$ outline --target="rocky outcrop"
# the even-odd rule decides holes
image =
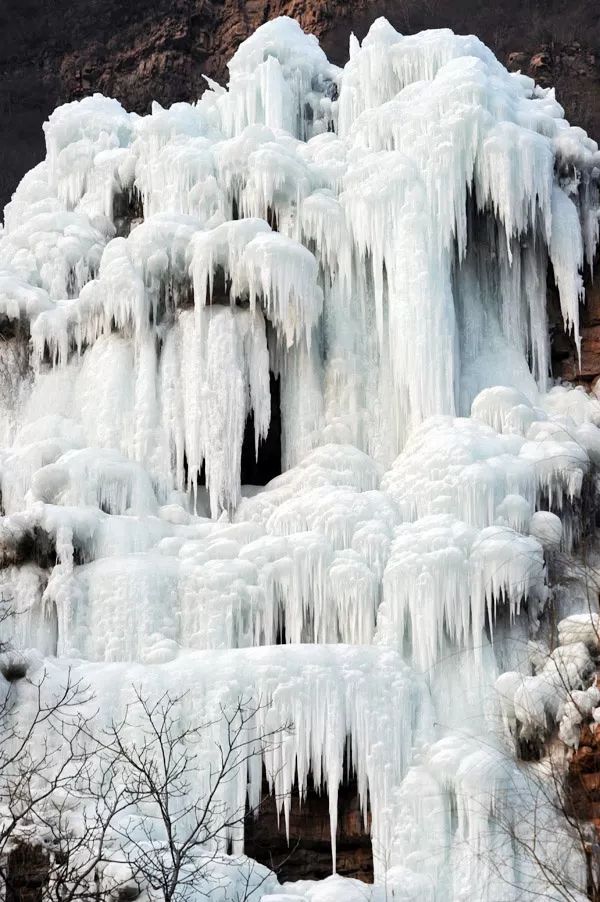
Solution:
[[[570,810],[580,821],[593,823],[600,838],[600,724],[592,722],[583,726],[581,731],[580,744],[570,760],[568,776],[568,792],[567,797]]]
[[[598,881],[600,870],[600,724],[592,722],[582,727],[579,746],[574,752],[569,762],[566,785],[565,806],[562,812],[570,824],[576,824],[577,837],[575,843],[585,854],[588,879],[588,897],[595,902],[600,899],[600,889]]]
[[[600,373],[600,282],[588,280],[585,303],[581,308],[581,357],[579,361],[573,337],[565,333],[562,324],[558,320],[556,312],[552,332],[553,372],[558,377],[590,387],[594,385]],[[550,311],[556,311],[556,307],[551,298]]]

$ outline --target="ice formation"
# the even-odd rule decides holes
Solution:
[[[577,553],[600,464],[600,401],[582,389],[551,383],[546,274],[556,284],[565,328],[578,348],[584,265],[592,266],[598,238],[600,152],[583,131],[567,123],[552,91],[505,69],[479,40],[442,30],[404,37],[380,18],[341,70],[329,63],[316,40],[286,18],[262,26],[233,56],[227,89],[211,83],[199,101],[137,116],[100,94],[57,108],[45,126],[47,159],[25,176],[7,207],[0,242],[1,559],[0,592],[13,648],[22,650],[31,675],[46,670],[57,685],[69,666],[93,687],[105,723],[126,709],[134,683],[152,692],[187,686],[189,718],[207,716],[240,695],[265,702],[262,717],[281,725],[282,741],[272,786],[286,823],[295,779],[304,793],[309,773],[329,799],[334,863],[338,792],[349,748],[365,820],[370,809],[376,885],[368,889],[334,876],[322,883],[260,883],[252,897],[274,902],[387,899],[478,902],[545,897],[544,877],[506,837],[528,825],[523,809],[539,791],[539,780],[516,765],[504,733],[539,738],[556,724],[572,746],[582,717],[600,710],[598,690],[589,684],[598,644],[585,606],[565,611],[557,649],[527,653],[527,640],[546,630],[553,561]],[[280,380],[282,474],[261,488],[242,486],[242,452],[249,418],[255,455],[270,432],[273,379]],[[542,851],[585,882],[584,863],[567,845],[542,792]],[[261,764],[234,781],[224,802],[232,811],[261,795]],[[239,826],[222,842],[244,848]]]

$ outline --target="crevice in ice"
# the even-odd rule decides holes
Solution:
[[[38,525],[20,527],[16,524],[11,524],[8,517],[0,519],[0,569],[12,566],[18,566],[25,563],[33,563],[43,569],[50,569],[55,565],[57,558],[55,538]]]
[[[280,397],[280,381],[271,371],[269,375],[271,409],[268,432],[259,442],[256,449],[254,415],[251,411],[246,421],[241,456],[241,476],[242,494],[248,494],[248,487],[257,486],[263,486],[282,473],[281,450],[281,420]]]
[[[244,853],[260,862],[274,868],[280,881],[294,881],[308,878],[316,880],[327,878],[334,871],[341,876],[358,879],[370,884],[373,880],[373,853],[370,832],[370,811],[367,805],[366,822],[358,796],[358,785],[355,775],[347,774],[344,766],[345,775],[338,791],[338,802],[335,870],[333,866],[331,845],[329,803],[327,790],[316,785],[313,775],[309,773],[304,791],[301,795],[296,781],[291,792],[289,822],[289,836],[279,817],[277,801],[270,791],[268,781],[263,773],[262,797],[256,810],[247,809],[244,842]]]
[[[116,237],[122,237],[127,238],[132,229],[137,225],[142,222],[144,218],[144,214],[142,198],[140,192],[134,188],[118,193],[113,196],[112,213],[112,220],[115,226],[116,232]]]

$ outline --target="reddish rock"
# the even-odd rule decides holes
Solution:
[[[547,51],[543,50],[532,56],[529,62],[529,70],[532,75],[537,80],[544,77],[551,71],[552,65],[552,59],[550,54]]]
[[[597,772],[593,773],[581,774],[581,785],[589,796],[593,795],[595,801],[599,801],[598,795],[600,792],[600,773]]]
[[[508,68],[514,71],[525,69],[529,64],[529,58],[527,53],[521,52],[513,52],[508,54],[506,63]]]
[[[600,839],[600,724],[591,721],[581,726],[579,747],[573,752],[569,764],[566,787],[566,803],[568,813],[583,821],[588,821],[594,823]],[[595,683],[598,685],[598,676]]]

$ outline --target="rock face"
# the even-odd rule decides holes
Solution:
[[[562,325],[557,322],[553,329],[552,339],[553,371],[555,376],[583,384],[587,387],[592,387],[600,374],[600,283],[596,277],[596,282],[590,282],[586,286],[586,302],[581,311],[581,358],[579,362],[574,340],[564,332]]]
[[[245,849],[250,856],[275,869],[280,881],[311,879],[324,879],[332,873],[329,807],[328,796],[315,791],[313,783],[310,779],[306,796],[301,803],[297,791],[292,794],[290,817],[289,844],[287,838],[282,814],[278,818],[275,800],[266,783],[263,788],[263,800],[258,811],[248,814],[245,829]],[[337,854],[336,859],[337,873],[367,882],[373,882],[373,855],[370,837],[364,825],[359,802],[356,780],[350,780],[340,786],[338,804]]]
[[[581,733],[580,745],[573,755],[569,767],[568,802],[573,814],[580,820],[591,822],[600,835],[600,724],[591,723],[584,726]]]
[[[566,15],[563,3],[542,1],[501,0],[496,4],[482,4],[476,0],[335,0],[89,0],[85,3],[68,0],[4,0],[0,7],[0,104],[3,137],[0,143],[0,206],[5,205],[21,176],[43,157],[42,123],[57,104],[98,91],[117,97],[127,108],[145,112],[154,98],[163,104],[196,98],[206,86],[202,74],[226,82],[226,62],[242,40],[266,20],[282,14],[296,17],[304,28],[318,36],[331,59],[341,64],[346,58],[350,31],[362,37],[374,19],[383,14],[403,33],[434,27],[450,27],[460,33],[477,33],[511,69],[520,69],[535,77],[542,85],[554,84],[570,119],[600,137],[600,8],[595,0],[573,0]]]

